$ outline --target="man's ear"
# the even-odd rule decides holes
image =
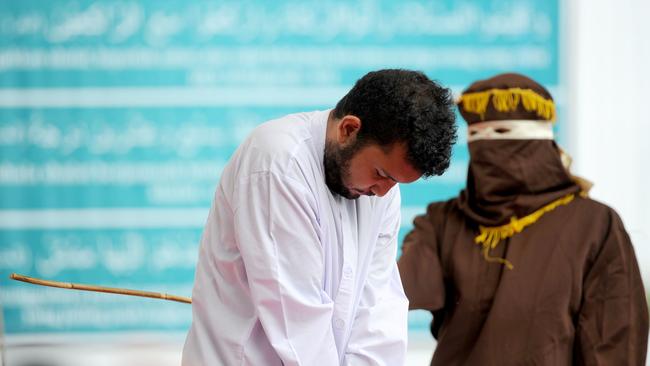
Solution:
[[[356,139],[356,136],[359,131],[361,127],[361,120],[357,117],[353,115],[347,115],[342,117],[338,124],[337,129],[337,139],[340,144],[346,144]]]

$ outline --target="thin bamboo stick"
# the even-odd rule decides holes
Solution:
[[[133,296],[153,298],[192,304],[192,299],[190,298],[162,293],[118,288],[112,288],[92,285],[68,283],[41,279],[20,275],[21,274],[12,273],[10,277],[11,279],[28,283],[45,286],[53,287],[86,291],[109,293]]]

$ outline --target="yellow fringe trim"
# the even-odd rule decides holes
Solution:
[[[548,204],[532,213],[519,219],[515,215],[511,218],[510,223],[495,227],[491,227],[479,226],[480,234],[475,239],[475,243],[482,245],[484,259],[489,262],[497,262],[505,265],[511,271],[514,267],[512,263],[503,258],[493,257],[489,256],[489,251],[497,246],[501,240],[511,237],[515,234],[520,232],[528,226],[533,224],[543,215],[561,205],[565,205],[569,203],[575,198],[575,194],[570,194]]]
[[[556,116],[555,111],[555,105],[552,100],[546,99],[530,89],[513,88],[505,89],[494,89],[471,93],[467,93],[460,96],[458,103],[462,104],[464,111],[479,114],[483,120],[491,96],[494,109],[500,112],[506,112],[515,111],[521,102],[526,111],[535,111],[538,116],[550,121],[555,121]]]

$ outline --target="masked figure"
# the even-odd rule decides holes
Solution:
[[[568,158],[558,147],[553,138],[555,106],[550,93],[535,81],[519,74],[503,74],[476,82],[463,92],[458,102],[460,113],[467,122],[470,162],[466,188],[455,199],[429,204],[426,214],[415,218],[414,228],[405,239],[399,269],[411,309],[426,309],[433,313],[431,330],[438,343],[430,365],[645,365],[648,329],[648,309],[634,250],[620,218],[612,208],[586,197],[590,183],[569,173]]]

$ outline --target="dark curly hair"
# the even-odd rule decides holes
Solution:
[[[356,82],[354,86],[337,104],[334,110],[334,118],[341,118],[347,115],[353,115],[361,119],[361,127],[357,135],[357,147],[375,143],[388,149],[398,142],[405,142],[407,146],[407,160],[424,176],[441,175],[449,166],[452,146],[456,140],[455,109],[450,90],[431,80],[423,72],[398,69],[386,69],[368,73]]]

